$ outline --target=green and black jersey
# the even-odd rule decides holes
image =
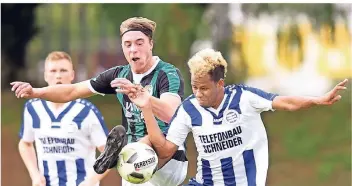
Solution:
[[[127,133],[129,142],[136,142],[147,134],[147,130],[145,125],[143,116],[138,108],[129,100],[128,96],[120,93],[116,93],[115,89],[110,86],[111,81],[117,78],[125,78],[133,82],[133,75],[129,64],[124,66],[117,66],[103,72],[96,77],[90,80],[91,87],[98,93],[105,94],[116,94],[117,99],[121,103],[123,110],[123,125],[128,128]],[[149,85],[153,88],[151,92],[154,97],[160,98],[160,94],[167,93],[176,94],[180,96],[182,101],[184,96],[184,82],[179,70],[174,66],[164,61],[158,60],[158,63],[150,73],[145,75],[141,80],[140,83],[143,87]],[[168,125],[162,121],[157,118],[158,123],[160,128],[163,132],[167,132]]]

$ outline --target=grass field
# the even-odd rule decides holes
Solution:
[[[331,107],[316,107],[311,109],[293,113],[283,112],[269,112],[262,115],[267,130],[269,141],[269,153],[270,161],[267,186],[351,186],[351,88],[347,88],[349,90],[342,94],[342,101]],[[16,99],[10,92],[2,92],[1,107],[2,135],[2,171],[2,178],[1,182],[3,186],[25,186],[30,185],[29,178],[21,160],[18,154],[17,147],[18,140],[17,135],[20,125],[22,107],[25,100]],[[114,96],[96,96],[89,99],[101,110],[110,129],[114,126],[121,123],[121,109]],[[196,153],[191,136],[188,141],[189,145],[188,158],[190,159],[189,176],[190,177],[195,175],[195,161]],[[116,177],[115,173],[111,173],[107,179],[102,182],[102,186],[112,185],[116,185]]]

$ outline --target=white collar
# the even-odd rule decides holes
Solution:
[[[153,56],[154,59],[155,57],[155,63],[149,70],[142,74],[137,74],[132,71],[133,79],[133,80],[137,82],[134,83],[140,83],[140,80],[144,77],[151,73],[156,67],[161,60],[160,59],[158,56]]]

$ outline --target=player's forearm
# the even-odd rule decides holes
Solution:
[[[299,96],[278,96],[278,99],[280,99],[277,103],[273,102],[273,108],[275,109],[291,111],[294,111],[302,109],[306,109],[316,105],[319,105],[319,98],[317,97]]]
[[[73,100],[77,99],[77,96],[74,94],[75,88],[74,84],[62,84],[60,85],[56,85],[40,88],[35,88],[33,89],[34,95],[34,97],[43,99],[54,102],[59,103],[64,103]]]
[[[33,178],[34,175],[40,174],[37,164],[37,158],[35,152],[34,146],[32,144],[28,144],[21,141],[18,146],[21,157],[29,173],[31,178]]]
[[[174,152],[172,152],[172,149],[167,148],[168,146],[166,145],[168,141],[166,139],[164,135],[160,129],[155,118],[152,110],[150,109],[152,108],[143,108],[140,110],[142,110],[144,117],[150,142],[151,142],[159,157],[160,158],[162,159],[170,157]]]
[[[176,110],[177,106],[172,106],[168,103],[159,99],[160,98],[152,97],[151,96],[152,108],[153,114],[158,118],[163,121],[167,123],[169,123]]]

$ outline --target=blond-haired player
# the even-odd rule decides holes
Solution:
[[[188,65],[190,69],[193,94],[184,101],[175,113],[166,138],[160,131],[154,118],[149,94],[143,89],[136,96],[131,94],[130,99],[141,109],[145,119],[150,140],[161,158],[170,158],[179,146],[183,144],[189,132],[192,132],[198,153],[197,173],[195,178],[191,179],[188,185],[197,186],[203,185],[226,186],[240,185],[245,186],[265,186],[268,166],[268,141],[264,125],[259,114],[264,111],[279,110],[294,111],[318,105],[332,105],[342,97],[337,93],[345,88],[346,80],[337,84],[331,91],[320,97],[281,96],[243,85],[236,85],[224,86],[224,80],[227,69],[227,64],[220,52],[208,48],[197,53],[189,60]]]
[[[96,147],[101,153],[104,149],[107,133],[108,132],[101,114],[93,104],[86,100],[82,99],[78,99],[63,103],[52,102],[41,99],[31,99],[25,103],[21,128],[20,133],[19,151],[31,178],[33,186],[78,185],[99,185],[99,181],[104,175],[99,175],[94,172],[92,167],[95,161],[95,154]],[[73,65],[70,57],[67,53],[60,51],[54,51],[49,54],[45,61],[45,66],[44,77],[49,87],[59,84],[68,85],[73,81],[74,77]],[[37,148],[34,148],[33,142]]]
[[[166,133],[170,121],[177,108],[184,96],[184,83],[180,71],[174,66],[164,61],[157,56],[153,56],[152,50],[154,45],[153,34],[156,28],[156,23],[146,18],[138,17],[134,17],[126,20],[120,25],[120,33],[123,51],[128,64],[123,66],[117,66],[107,70],[96,77],[86,81],[70,85],[58,85],[41,88],[32,88],[29,83],[19,82],[12,82],[13,89],[17,97],[31,98],[35,97],[58,102],[65,102],[98,94],[102,95],[109,94],[116,96],[123,109],[123,124],[127,129],[127,135],[125,135],[125,129],[121,126],[117,126],[110,131],[106,144],[106,148],[96,161],[94,168],[97,173],[104,173],[106,170],[116,166],[118,155],[124,145],[128,142],[142,142],[151,145],[148,139],[143,116],[140,111],[130,100],[126,94],[137,92],[139,86],[147,87],[151,90],[153,110],[157,120],[159,128]],[[159,160],[160,164],[159,170],[155,174],[151,180],[143,185],[164,186],[171,186],[180,185],[184,180],[187,174],[188,161],[186,157],[184,146],[182,144],[171,159],[163,160]],[[133,185],[123,180],[123,185]]]

